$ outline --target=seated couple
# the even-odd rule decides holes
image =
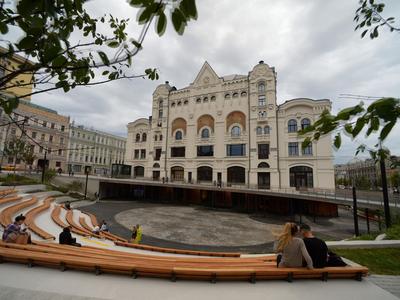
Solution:
[[[309,269],[318,268],[322,268],[328,266],[343,266],[347,265],[341,260],[342,259],[332,252],[328,252],[328,247],[324,241],[313,236],[310,226],[303,224],[299,227],[296,223],[286,223],[283,228],[283,232],[279,235],[276,246],[276,250],[278,254],[277,259],[277,267],[301,267],[305,266]],[[296,237],[299,232],[303,235],[303,239]]]

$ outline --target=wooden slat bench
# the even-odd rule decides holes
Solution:
[[[77,224],[76,223],[73,218],[73,210],[71,209],[69,210],[67,210],[66,216],[66,220],[70,226],[71,226],[75,233],[85,236],[90,236],[94,237],[101,238],[100,235],[95,234],[91,231],[84,228]]]
[[[194,255],[201,256],[207,256],[228,257],[240,257],[240,253],[222,252],[197,251],[189,250],[183,250],[179,249],[167,248],[153,246],[138,244],[127,243],[121,242],[116,241],[115,244],[119,246],[129,247],[143,250],[160,252],[178,254]]]
[[[113,234],[109,232],[101,232],[100,235],[109,240],[114,241],[124,242],[128,242],[129,241],[117,235]],[[97,220],[96,216],[90,213],[86,213],[84,214],[88,215],[92,223],[93,227],[100,226]],[[86,221],[85,222],[86,224]]]
[[[16,190],[12,188],[8,188],[6,189],[0,190],[0,196],[4,196],[16,193]]]
[[[70,225],[65,224],[60,218],[61,208],[62,210],[61,206],[57,205],[55,205],[51,213],[51,217],[52,219],[56,224],[62,228],[68,227]],[[72,227],[71,230],[73,233],[84,236],[89,236],[85,232],[78,230]]]
[[[34,195],[30,200],[24,201],[13,205],[9,207],[8,207],[0,212],[0,224],[5,228],[8,224],[12,223],[12,219],[14,215],[25,208],[32,206],[36,204],[38,200]]]
[[[35,223],[35,218],[41,213],[45,211],[50,208],[51,204],[51,202],[55,200],[54,199],[53,197],[47,197],[41,205],[32,209],[25,214],[26,218],[25,223],[29,228],[29,229],[42,238],[47,240],[50,239],[55,239],[55,237],[41,228],[38,227]]]
[[[20,196],[13,195],[15,196],[8,196],[4,198],[0,198],[0,205],[2,204],[6,204],[12,202],[18,201],[22,199],[22,197]]]
[[[22,263],[26,263],[30,265],[40,265],[52,267],[59,267],[64,270],[69,268],[74,269],[94,272],[97,274],[104,272],[108,273],[127,274],[134,276],[140,276],[164,278],[169,278],[172,280],[183,279],[207,280],[214,282],[221,280],[248,280],[252,282],[259,280],[284,279],[290,281],[297,279],[307,279],[312,278],[326,280],[332,278],[354,278],[359,280],[368,273],[368,269],[363,267],[345,267],[329,268],[308,270],[304,268],[283,268],[277,269],[276,266],[268,265],[264,267],[242,267],[238,266],[229,268],[184,266],[178,266],[162,264],[146,264],[138,262],[126,261],[116,261],[111,259],[94,257],[80,257],[76,255],[69,255],[50,253],[44,253],[30,250],[12,249],[1,246],[0,249],[0,257],[2,261],[8,261]]]

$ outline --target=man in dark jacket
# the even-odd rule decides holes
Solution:
[[[59,243],[61,244],[65,244],[69,245],[76,246],[80,247],[82,245],[78,243],[76,243],[76,239],[72,237],[70,229],[70,227],[65,227],[61,233],[60,232],[59,239]]]
[[[306,247],[307,251],[312,259],[314,268],[322,268],[327,265],[328,253],[328,247],[324,241],[314,236],[309,225],[305,224],[301,224],[300,229],[303,236],[303,240]]]

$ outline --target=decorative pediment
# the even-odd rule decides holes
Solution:
[[[215,84],[221,81],[219,77],[212,68],[207,61],[203,64],[203,65],[197,76],[194,81],[191,85],[198,86],[206,86],[210,85]]]

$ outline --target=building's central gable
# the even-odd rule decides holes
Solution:
[[[194,86],[206,86],[218,83],[222,80],[219,77],[208,63],[209,62],[205,62],[202,67],[200,71],[191,85]]]

